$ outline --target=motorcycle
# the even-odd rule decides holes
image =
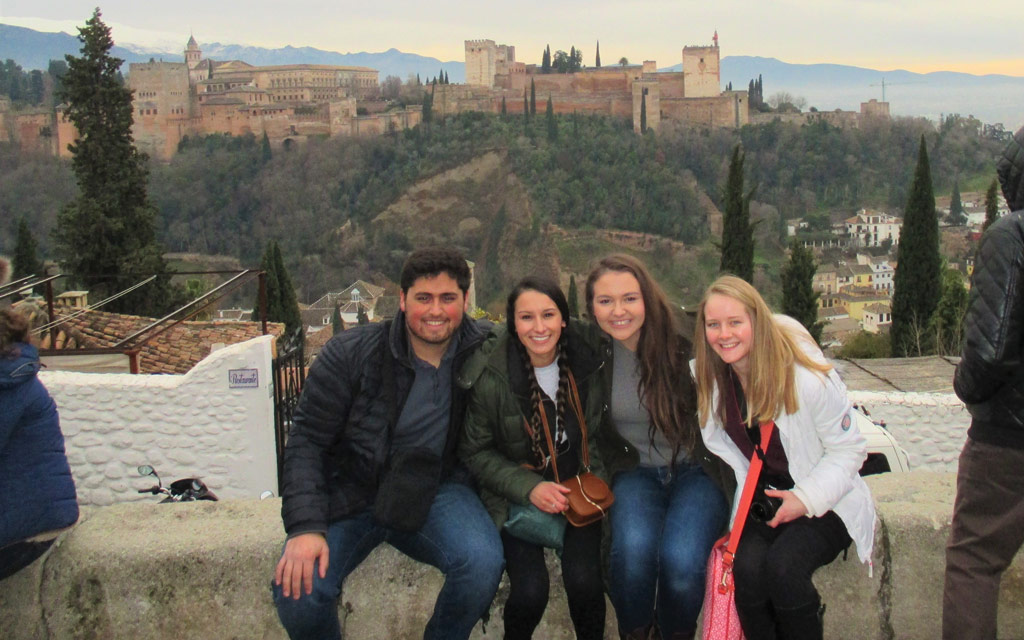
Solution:
[[[151,465],[142,465],[136,468],[140,476],[153,476],[156,480],[156,485],[146,489],[139,490],[138,493],[142,494],[149,493],[153,495],[162,495],[167,496],[160,503],[197,501],[198,500],[218,501],[217,497],[199,478],[185,478],[174,481],[168,487],[164,487],[158,475]]]

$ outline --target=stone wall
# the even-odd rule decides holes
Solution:
[[[269,584],[284,537],[279,514],[279,499],[172,504],[125,504],[84,510],[81,522],[62,537],[48,555],[0,584],[0,626],[7,640],[41,640],[74,638],[80,640],[178,640],[183,638],[284,640],[285,636],[270,600]],[[826,604],[825,637],[846,640],[932,640],[940,636],[945,541],[948,537],[955,476],[951,474],[918,472],[877,476],[867,479],[879,510],[871,573],[851,555],[818,571],[814,579]],[[386,545],[381,545],[349,576],[339,603],[339,614],[347,640],[420,638],[443,579],[439,571],[408,559]],[[1019,638],[1024,627],[1024,557],[1019,555],[1003,576],[999,608],[999,638]],[[534,637],[567,640],[573,637],[556,557],[549,552],[550,602]],[[503,580],[486,625],[477,625],[471,637],[475,640],[501,637],[503,604],[508,594],[507,580]],[[604,638],[616,639],[614,612],[609,604]]]
[[[888,430],[907,452],[912,470],[956,472],[958,465],[958,457],[965,441],[971,418],[964,404],[954,394],[850,391],[849,396],[852,402],[866,407],[875,421],[884,420]]]
[[[215,351],[185,375],[90,374],[59,371],[42,371],[39,376],[57,404],[68,457],[81,505],[106,505],[127,501],[155,501],[152,495],[139,495],[136,490],[152,485],[151,479],[138,477],[137,465],[152,464],[166,485],[177,478],[198,476],[221,498],[257,497],[264,490],[278,491],[271,377],[272,336],[264,336]],[[255,386],[240,388],[237,373],[233,384],[231,370],[256,371]]]

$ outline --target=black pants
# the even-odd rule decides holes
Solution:
[[[772,528],[748,517],[734,560],[735,601],[745,636],[750,640],[815,637],[813,633],[803,631],[815,627],[820,599],[811,578],[816,569],[832,562],[852,541],[841,519],[832,511],[819,518],[804,517]]]
[[[15,542],[0,549],[0,580],[7,578],[36,560],[53,544],[54,539],[41,542]]]
[[[578,640],[600,640],[604,637],[605,615],[605,600],[600,566],[601,522],[579,528],[567,525],[561,561],[563,580],[571,616]],[[545,561],[543,547],[521,540],[502,531],[501,535],[510,585],[510,592],[504,608],[504,640],[529,640],[541,619],[548,602],[549,577]]]

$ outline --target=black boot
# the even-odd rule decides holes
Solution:
[[[746,604],[736,600],[736,606],[738,615],[744,635],[748,640],[776,640],[776,618],[771,603],[767,601],[756,604]]]
[[[816,602],[793,609],[776,609],[776,619],[780,640],[823,640],[823,618],[825,606]]]

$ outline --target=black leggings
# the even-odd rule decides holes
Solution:
[[[794,631],[797,624],[791,618],[816,619],[820,599],[811,578],[815,570],[831,562],[850,545],[851,539],[842,520],[831,511],[819,518],[802,517],[773,529],[748,517],[734,560],[735,600],[744,633],[749,640],[796,637],[803,635]]]
[[[0,581],[32,563],[47,551],[56,539],[39,542],[28,542],[24,541],[12,543],[0,549]]]
[[[600,567],[601,522],[582,527],[566,526],[561,565],[570,614],[578,640],[600,640],[604,637],[605,615],[605,599]],[[548,603],[549,577],[545,561],[543,547],[521,540],[502,531],[501,535],[510,587],[509,595],[504,608],[504,640],[529,640],[541,619]]]

